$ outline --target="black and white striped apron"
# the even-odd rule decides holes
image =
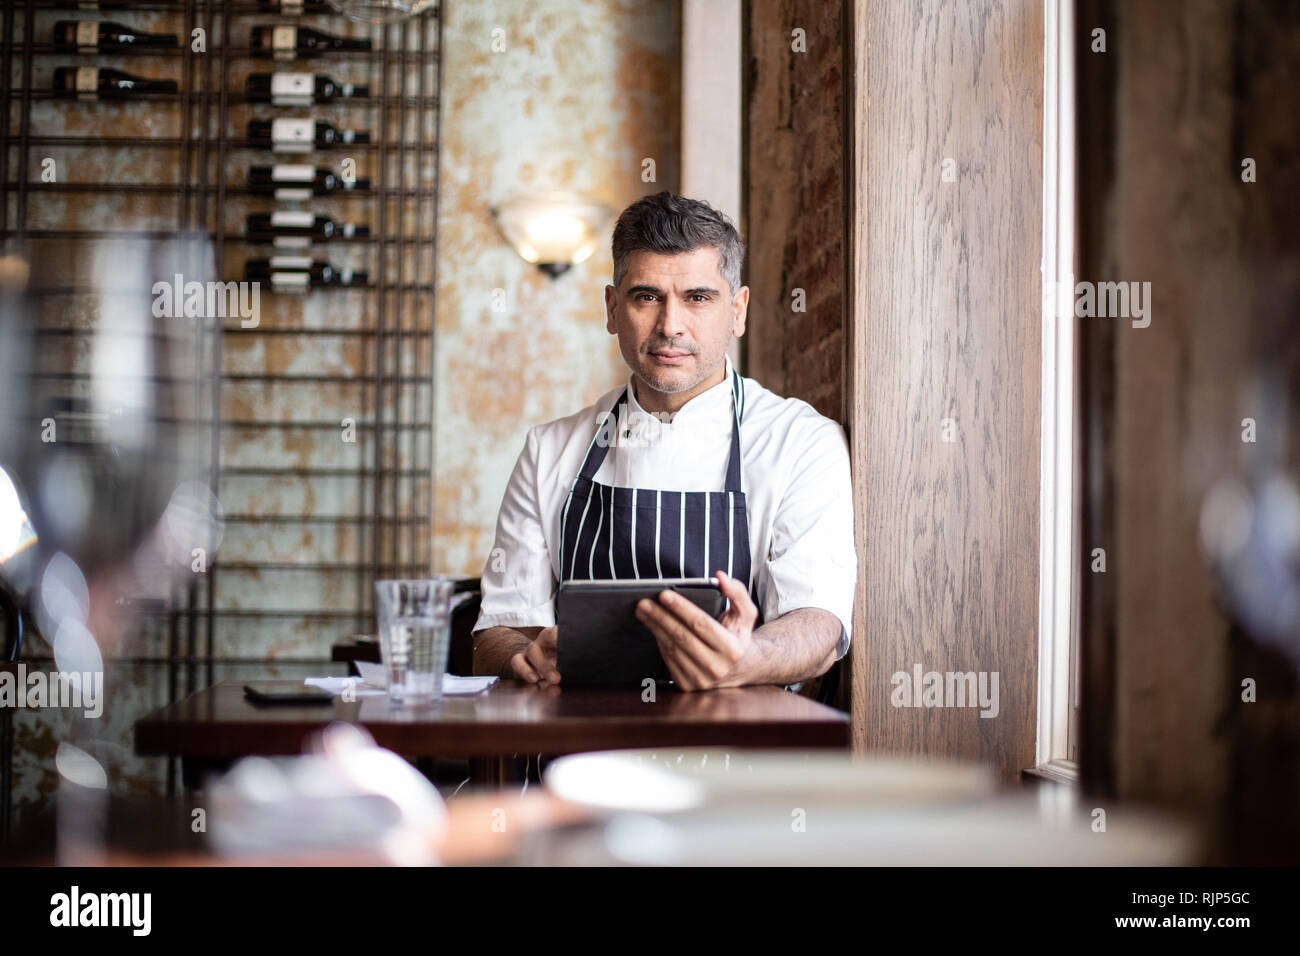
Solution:
[[[716,569],[745,582],[752,594],[751,565],[745,498],[742,488],[739,430],[744,411],[744,386],[739,374],[732,370],[733,423],[724,491],[685,492],[602,485],[593,479],[608,453],[609,441],[599,441],[620,423],[629,396],[626,388],[593,437],[580,472],[573,483],[562,516],[560,581],[692,577],[712,577]]]

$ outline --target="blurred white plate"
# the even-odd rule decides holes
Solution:
[[[658,748],[580,754],[559,758],[547,766],[544,782],[556,796],[595,811],[661,813],[708,807],[772,803],[794,806],[810,804],[857,806],[971,800],[992,794],[997,781],[990,768],[961,762],[929,762],[887,757],[853,758],[843,753],[752,750],[733,748]]]
[[[1203,861],[1198,835],[1185,822],[1120,805],[1112,806],[1105,831],[1098,832],[1086,806],[1068,814],[1044,813],[1032,795],[1010,794],[976,802],[862,806],[768,803],[703,809],[667,814],[622,813],[578,833],[541,831],[526,846],[525,863],[533,865],[774,866],[1189,866]]]

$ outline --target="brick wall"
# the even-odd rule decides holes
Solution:
[[[744,8],[744,229],[749,250],[745,279],[751,290],[748,333],[742,343],[746,372],[778,393],[805,399],[823,414],[845,423],[845,172],[843,67],[844,17],[842,4],[820,0],[750,0]],[[803,289],[802,311],[795,311],[797,289]]]

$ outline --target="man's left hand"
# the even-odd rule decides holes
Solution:
[[[757,609],[744,584],[718,570],[715,576],[723,594],[731,604],[720,620],[716,620],[684,596],[667,590],[660,593],[657,601],[642,599],[636,607],[637,618],[655,635],[662,656],[675,683],[684,690],[697,690],[742,685],[744,680],[739,667],[753,645],[753,627],[757,617]]]

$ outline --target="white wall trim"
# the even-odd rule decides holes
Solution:
[[[1076,701],[1073,659],[1075,555],[1074,458],[1075,437],[1074,310],[1058,319],[1058,304],[1073,301],[1075,111],[1074,67],[1075,61],[1074,0],[1044,0],[1043,216],[1042,391],[1041,399],[1038,705],[1036,765],[1072,759],[1071,717]],[[1068,284],[1068,293],[1063,293],[1061,283]]]

